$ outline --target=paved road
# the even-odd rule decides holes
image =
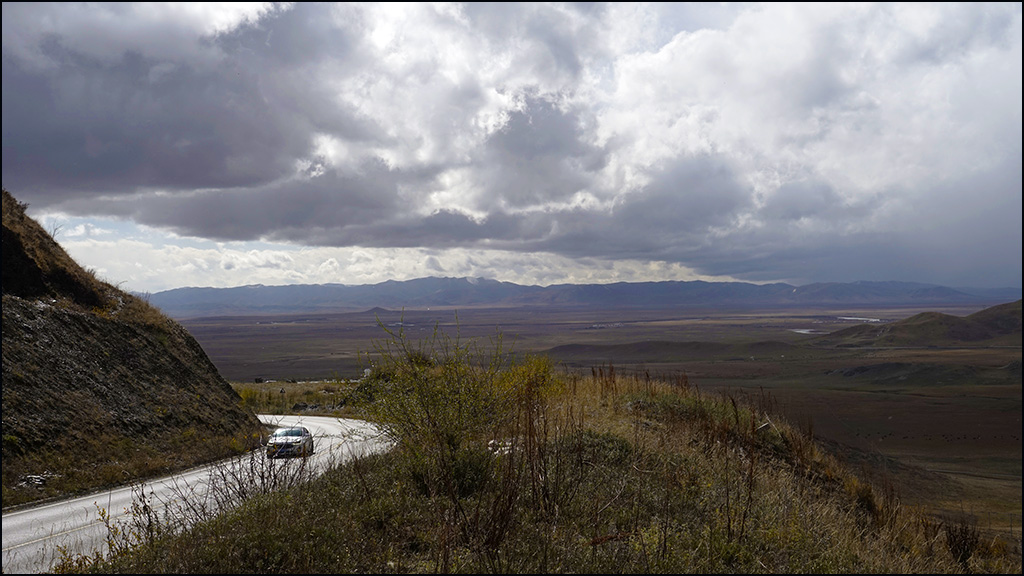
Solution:
[[[387,446],[373,425],[359,420],[302,416],[261,416],[265,423],[282,426],[305,425],[315,436],[315,454],[307,459],[266,460],[258,453],[201,467],[176,475],[148,481],[140,487],[152,509],[162,517],[166,510],[184,520],[204,516],[246,494],[268,490],[317,475],[337,463],[355,456],[384,450]],[[144,501],[137,486],[114,489],[72,499],[18,510],[2,514],[2,572],[7,573],[31,573],[47,571],[60,559],[62,549],[74,554],[106,551],[108,531],[100,512],[107,511],[108,521],[115,523],[129,520],[131,507]]]

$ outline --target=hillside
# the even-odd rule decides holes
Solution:
[[[1022,301],[1018,301],[990,307],[965,317],[961,317],[935,312],[925,312],[888,324],[862,324],[835,332],[816,340],[816,344],[846,347],[885,347],[908,346],[920,347],[929,346],[939,347],[954,346],[1022,346]]]
[[[224,380],[199,345],[185,329],[142,300],[100,280],[73,261],[39,224],[25,214],[25,206],[3,189],[3,313],[2,336],[3,506],[130,480],[223,457],[243,447],[259,428],[255,416],[241,409],[238,396]]]
[[[106,558],[71,558],[57,572],[118,573],[465,573],[469,574],[616,573],[1020,573],[1019,539],[984,535],[966,513],[932,516],[904,501],[890,482],[874,486],[855,475],[842,460],[820,449],[809,428],[797,429],[772,412],[768,394],[746,405],[739,396],[703,392],[684,375],[665,380],[603,368],[586,373],[561,372],[545,357],[508,357],[500,344],[475,346],[443,333],[418,342],[393,333],[368,377],[342,389],[348,404],[375,423],[394,446],[388,452],[346,461],[298,487],[261,494],[268,477],[254,466],[252,476],[241,476],[248,500],[231,512],[191,524],[148,528],[157,537],[121,538],[132,549]],[[642,351],[675,344],[651,342],[636,345]],[[751,345],[751,350],[776,349],[772,343]]]
[[[990,307],[964,317],[935,312],[925,312],[891,323],[869,323],[852,326],[808,341],[810,346],[827,348],[900,347],[930,348],[1010,346],[1020,348],[1022,341],[1021,316],[1021,300]],[[608,363],[657,363],[744,358],[769,354],[777,356],[793,353],[797,346],[781,342],[728,343],[686,341],[626,341],[609,344],[569,344],[552,347],[543,352],[559,361],[581,366]]]

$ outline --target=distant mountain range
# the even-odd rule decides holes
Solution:
[[[225,315],[277,314],[364,310],[372,307],[417,309],[426,307],[595,306],[610,308],[653,308],[670,307],[693,308],[747,308],[820,306],[989,305],[1021,299],[1022,288],[987,289],[953,288],[928,284],[900,282],[819,283],[797,286],[781,283],[759,285],[739,282],[674,281],[575,285],[528,286],[479,278],[442,278],[431,277],[405,281],[391,281],[370,285],[349,285],[335,284],[272,286],[254,285],[230,288],[180,288],[152,294],[148,301],[174,318]]]

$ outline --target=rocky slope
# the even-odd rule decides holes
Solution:
[[[258,436],[259,425],[254,415],[241,409],[238,397],[187,331],[142,300],[100,280],[74,262],[38,224],[25,214],[25,207],[3,189],[3,290],[2,351],[3,506],[100,487],[209,461],[242,450]]]

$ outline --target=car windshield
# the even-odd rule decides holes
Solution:
[[[276,437],[295,436],[303,436],[302,429],[296,428],[292,428],[290,429],[280,429],[273,432],[272,436]]]

